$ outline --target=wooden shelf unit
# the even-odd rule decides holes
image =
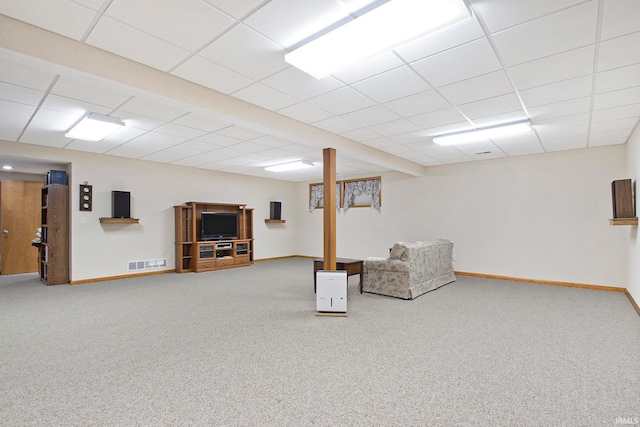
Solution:
[[[59,184],[50,184],[44,186],[41,191],[41,243],[39,253],[39,274],[42,281],[48,285],[65,284],[69,282],[69,194],[67,185]]]
[[[638,225],[638,220],[637,216],[632,218],[616,218],[610,219],[610,225]]]
[[[202,202],[188,202],[183,205],[174,206],[175,218],[176,272],[180,273],[191,272],[200,272],[246,266],[253,264],[253,209],[243,204],[226,204]],[[239,232],[238,239],[214,241],[197,241],[201,234],[201,216],[203,212],[213,212],[234,213],[238,214]]]

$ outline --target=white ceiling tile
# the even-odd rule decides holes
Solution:
[[[449,124],[466,121],[464,117],[456,108],[447,108],[444,109],[419,115],[407,118],[421,128],[427,130]]]
[[[381,103],[407,96],[430,89],[430,86],[411,69],[407,66],[402,66],[356,83],[350,86],[363,93],[378,102]]]
[[[134,139],[148,132],[147,130],[131,126],[130,127],[128,123],[124,128],[117,131],[99,142],[99,145],[104,149],[98,152],[104,152],[108,150],[103,148],[106,147],[110,149],[125,143]],[[78,140],[72,144],[76,144]],[[72,148],[71,146],[68,148]]]
[[[91,82],[83,81],[64,76],[60,76],[51,90],[51,93],[75,100],[79,100],[98,105],[114,108],[119,106],[131,97],[131,95],[122,91],[113,90],[111,87],[108,88],[97,82]]]
[[[458,150],[452,146],[440,146],[432,142],[428,143],[416,144],[413,145],[417,150],[434,158],[444,163],[459,163],[471,161],[473,159],[466,154]]]
[[[0,99],[18,104],[27,105],[34,107],[40,103],[45,96],[45,92],[16,85],[0,82]]]
[[[245,141],[245,140],[249,140],[264,136],[264,133],[251,129],[237,125],[234,125],[229,127],[222,129],[216,132],[216,134]]]
[[[501,56],[507,66],[512,66],[592,44],[596,41],[596,27],[598,7],[598,2],[590,1],[581,5],[533,20],[494,34],[493,38]]]
[[[323,30],[331,25],[348,17],[348,13],[332,0],[272,0],[245,20],[245,24],[287,49],[296,44]]]
[[[502,30],[561,10],[584,2],[584,0],[546,0],[524,1],[502,0],[493,0],[491,1],[473,1],[472,5],[474,9],[482,18],[491,32]]]
[[[330,76],[321,79],[317,79],[294,67],[290,67],[278,73],[263,80],[264,84],[300,100],[305,100],[331,91],[344,86],[341,82]]]
[[[340,117],[332,117],[327,119],[321,120],[313,123],[314,126],[334,133],[338,134],[350,131],[361,127]]]
[[[405,61],[410,63],[422,58],[462,45],[471,41],[486,36],[475,16],[471,18],[422,37],[394,49]]]
[[[570,100],[547,104],[535,107],[529,109],[530,118],[536,123],[541,120],[545,120],[580,113],[589,112],[591,105],[591,97],[584,97],[580,98],[577,98]]]
[[[525,105],[529,108],[535,107],[541,105],[582,97],[590,95],[592,90],[592,76],[588,75],[581,77],[562,81],[525,90],[520,91],[520,95]]]
[[[402,134],[394,135],[390,138],[400,143],[409,145],[425,141],[431,141],[432,137],[430,133],[426,131],[422,130],[417,130],[419,131],[414,131]]]
[[[279,113],[284,115],[306,123],[311,123],[329,118],[333,115],[321,109],[304,102],[303,102],[278,110]]]
[[[475,127],[488,127],[493,126],[525,120],[529,118],[523,110],[517,110],[515,111],[497,114],[472,120]]]
[[[184,139],[168,135],[161,134],[154,132],[149,132],[138,137],[107,152],[111,155],[133,158],[140,158],[165,149],[178,144],[184,142]]]
[[[630,119],[637,120],[640,115],[640,103],[636,104],[634,104],[598,110],[594,111],[592,114],[592,122],[600,122],[613,120],[626,119]],[[640,98],[636,100],[640,102]]]
[[[24,125],[28,119],[32,116],[36,109],[36,106],[23,104],[2,100],[0,100],[0,114],[4,115],[5,118],[10,117],[14,119],[19,118],[25,119]]]
[[[276,90],[259,82],[233,93],[233,96],[258,106],[274,111],[294,104],[298,102],[297,99]]]
[[[196,139],[197,141],[206,143],[218,148],[220,147],[231,146],[241,141],[238,139],[222,135],[215,133],[210,133],[197,138]]]
[[[375,104],[375,102],[369,98],[349,87],[343,87],[336,90],[308,100],[309,103],[317,107],[334,114],[339,115],[371,106]]]
[[[543,148],[535,134],[531,133],[532,134],[521,135],[508,137],[496,138],[493,139],[494,144],[501,150],[508,155],[519,155],[539,153],[545,152]]]
[[[609,0],[604,2],[604,15],[602,24],[601,39],[606,40],[633,32],[640,31],[640,21],[637,16],[640,16],[640,3],[636,0]]]
[[[533,124],[534,129],[542,139],[543,144],[549,139],[554,139],[573,136],[587,135],[589,126],[589,113],[583,113],[570,116],[564,116],[560,118],[556,118],[538,121]]]
[[[174,148],[170,148],[141,157],[142,160],[152,161],[164,163],[171,163],[191,156],[184,150],[180,148],[180,144]]]
[[[369,126],[370,130],[380,135],[385,136],[392,136],[409,133],[409,132],[420,131],[420,128],[416,125],[408,120],[404,119],[400,119],[376,125]]]
[[[591,147],[622,144],[626,143],[630,134],[630,130],[611,130],[613,131],[592,132],[589,137],[589,146]]]
[[[614,120],[593,122],[590,129],[591,134],[602,132],[619,131],[628,135],[631,133],[638,122],[637,117],[630,118],[620,119]]]
[[[0,82],[3,82],[23,87],[40,91],[46,91],[54,80],[55,74],[32,67],[27,66],[3,59],[0,59]]]
[[[148,131],[152,130],[164,124],[164,121],[147,117],[133,113],[121,110],[118,110],[110,115],[122,119],[125,123],[125,128],[133,128],[141,130]]]
[[[260,80],[286,68],[290,66],[284,61],[284,50],[278,45],[267,39],[244,25],[238,25],[199,52],[200,56],[250,78]],[[256,67],[257,62],[260,66]]]
[[[229,94],[251,84],[252,80],[236,72],[221,66],[197,55],[190,58],[170,73],[177,76],[223,93]]]
[[[369,129],[365,128],[356,129],[340,134],[344,137],[355,141],[361,142],[374,139],[380,138],[381,135]]]
[[[423,59],[412,63],[411,66],[431,84],[436,87],[444,86],[448,84],[495,71],[501,69],[501,65],[494,53],[493,49],[486,38],[482,38],[471,42]]]
[[[190,113],[185,115],[174,120],[173,123],[189,127],[194,129],[198,129],[209,132],[213,132],[220,129],[230,126],[232,124],[227,122],[210,117],[194,113]]]
[[[517,89],[522,90],[593,74],[593,68],[595,49],[593,45],[551,56],[524,64],[509,68],[508,72],[512,78]]]
[[[600,45],[597,68],[598,71],[604,71],[629,65],[640,63],[640,31],[635,33],[604,41]]]
[[[7,141],[16,141],[22,132],[29,121],[30,116],[23,116],[11,114],[7,114],[0,112],[0,139]]]
[[[154,132],[162,133],[162,134],[174,136],[186,139],[193,139],[202,136],[208,132],[180,125],[173,123],[168,123],[155,129],[154,128]]]
[[[596,73],[596,86],[595,93],[599,94],[607,92],[615,91],[626,88],[631,88],[636,86],[640,86],[640,64],[637,64],[612,70]]]
[[[469,103],[458,105],[459,110],[470,119],[475,119],[483,117],[491,116],[503,113],[516,111],[522,111],[522,106],[518,97],[513,92],[508,94]]]
[[[637,103],[640,98],[640,86],[638,86],[623,90],[619,90],[597,94],[594,97],[594,110],[598,110],[633,104]]]
[[[22,2],[10,1],[4,1],[0,2],[0,13],[7,16],[17,19],[76,40],[80,40],[84,33],[91,23],[95,15],[95,11],[77,3],[66,0],[49,0],[45,1],[41,1],[36,4],[30,4],[26,7]]]
[[[334,74],[335,77],[346,84],[351,84],[356,82],[393,69],[405,64],[399,57],[392,52],[385,52],[362,61]]]
[[[393,139],[386,137],[380,137],[378,138],[371,139],[364,141],[363,140],[363,144],[379,149],[399,145],[398,142],[393,140]]]
[[[113,0],[106,10],[105,15],[129,26],[168,42],[174,45],[190,51],[198,49],[228,28],[234,23],[233,19],[200,1],[196,0],[181,0],[179,7],[175,7],[175,2],[171,0],[137,0],[133,2],[126,0]]]
[[[188,51],[134,28],[107,17],[102,17],[93,29],[86,42],[91,45],[160,70],[168,70],[185,58],[189,55]]]
[[[362,126],[369,126],[387,122],[399,119],[400,116],[380,105],[376,105],[371,107],[366,108],[341,115],[344,119]]]
[[[587,143],[588,139],[586,134],[577,134],[579,135],[564,136],[556,138],[544,139],[543,144],[545,151],[550,152],[554,152],[566,150],[587,148]]]
[[[511,84],[504,71],[497,71],[485,75],[455,83],[439,88],[439,92],[450,102],[455,105],[468,103],[480,100],[486,98],[494,97],[514,92]]]
[[[383,104],[388,108],[396,113],[406,117],[443,109],[451,105],[436,91],[432,90],[421,92],[402,98],[391,101]]]
[[[241,1],[235,0],[202,0],[208,3],[236,18],[241,18],[264,2],[263,0],[245,0]]]
[[[188,113],[185,110],[173,107],[166,104],[140,97],[136,97],[131,99],[119,108],[123,111],[141,115],[150,118],[165,121],[171,121]]]
[[[56,95],[48,95],[42,104],[42,107],[72,115],[74,115],[78,120],[84,115],[89,112],[93,112],[101,114],[107,115],[111,112],[111,108],[106,107],[81,101],[74,100]]]

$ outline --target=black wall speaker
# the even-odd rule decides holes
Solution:
[[[632,189],[632,179],[625,179],[623,180],[616,180],[611,183],[613,210],[613,218],[631,218],[635,217],[633,200]]]
[[[270,219],[277,220],[281,220],[281,202],[271,202],[270,205]]]
[[[79,206],[79,211],[92,211],[92,185],[82,184],[80,185]]]
[[[112,218],[130,218],[130,192],[120,191],[112,191]]]

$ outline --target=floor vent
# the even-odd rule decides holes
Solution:
[[[155,269],[159,268],[163,268],[167,266],[167,259],[156,259],[153,260],[129,261],[127,271],[135,271]]]

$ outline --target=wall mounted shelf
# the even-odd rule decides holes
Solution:
[[[135,218],[117,218],[101,217],[100,219],[99,217],[100,223],[107,224],[134,224],[139,223],[139,219]]]
[[[608,220],[610,221],[610,225],[638,225],[638,219],[639,218],[636,217],[632,218],[615,218]]]
[[[285,220],[268,219],[265,219],[265,223],[284,223],[287,221]]]

